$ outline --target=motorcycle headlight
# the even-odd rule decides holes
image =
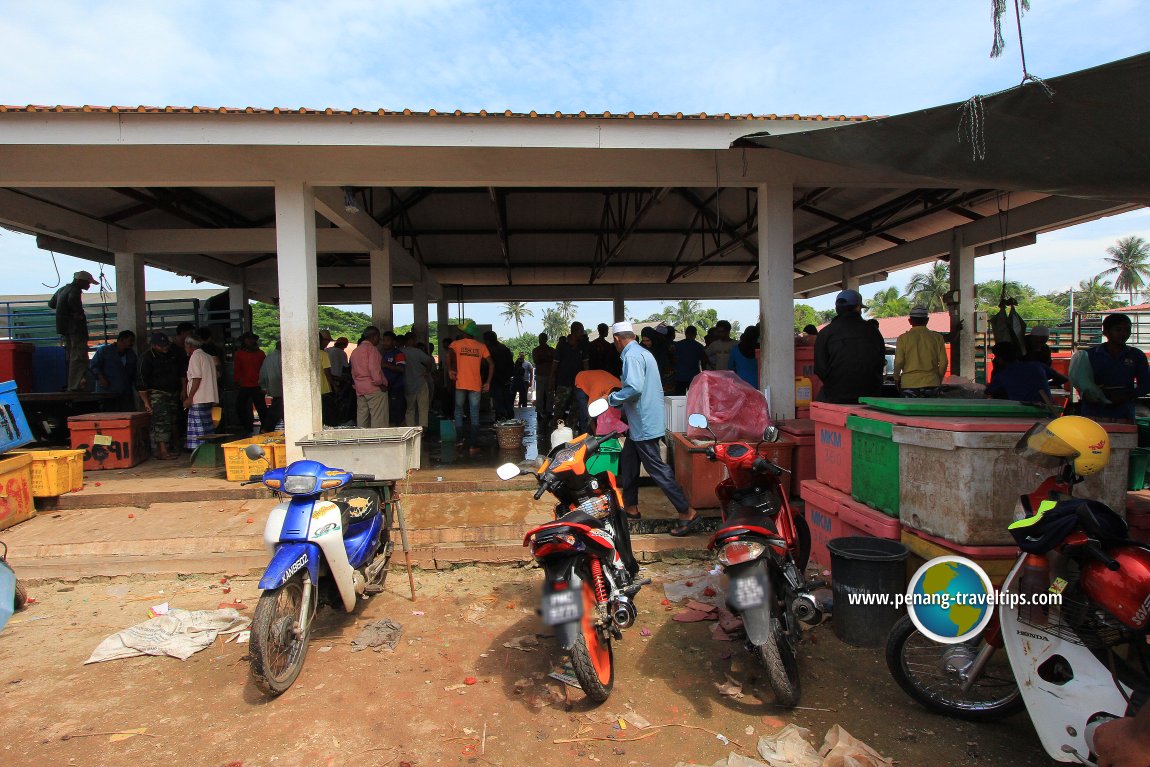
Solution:
[[[299,494],[309,494],[315,492],[316,480],[314,477],[303,475],[288,475],[284,485],[284,492],[294,495]]]
[[[725,566],[738,564],[756,559],[762,555],[766,549],[764,544],[753,541],[734,541],[723,546],[718,555],[718,560]]]

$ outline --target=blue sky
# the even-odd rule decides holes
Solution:
[[[897,114],[1009,88],[1021,79],[1013,15],[1006,23],[1007,52],[991,60],[990,0],[953,2],[826,0],[821,3],[759,2],[503,2],[460,0],[296,0],[225,2],[210,0],[0,2],[6,53],[0,60],[0,103],[332,107],[545,111]],[[1150,37],[1150,15],[1138,0],[1034,0],[1022,24],[1028,65],[1033,74],[1048,78],[1143,52]],[[1099,272],[1106,247],[1119,237],[1137,233],[1150,239],[1150,215],[1142,211],[1040,237],[1037,245],[1008,254],[1008,276],[1047,290],[1060,289]],[[0,264],[6,265],[3,293],[41,292],[55,280],[52,266],[23,236],[0,230]],[[745,324],[754,320],[755,308],[748,302],[732,302],[719,308]],[[150,285],[162,288],[187,287],[187,279],[150,272]],[[1000,275],[999,257],[978,260],[977,280]],[[494,308],[470,312],[501,327]],[[65,272],[93,265],[60,257]],[[635,315],[658,309],[658,303],[632,304]],[[891,283],[904,286],[909,275],[894,274]],[[13,263],[36,264],[13,274]],[[396,320],[409,319],[410,309],[401,308]]]

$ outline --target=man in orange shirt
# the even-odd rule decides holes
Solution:
[[[259,348],[259,337],[248,331],[241,336],[241,347],[235,351],[233,366],[233,376],[238,389],[235,404],[235,411],[244,437],[250,435],[253,429],[253,406],[258,414],[262,428],[268,419],[268,412],[264,393],[259,384],[259,375],[261,366],[265,358],[265,353]]]
[[[449,376],[455,385],[455,430],[457,435],[462,435],[463,419],[463,404],[466,398],[469,405],[470,429],[470,448],[472,453],[478,453],[479,409],[481,393],[489,391],[494,370],[494,366],[490,360],[490,352],[484,344],[475,339],[477,328],[474,321],[468,320],[457,328],[463,335],[451,344],[449,359]],[[482,363],[483,359],[488,359],[485,380],[481,373]]]

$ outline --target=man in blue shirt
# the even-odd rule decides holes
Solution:
[[[658,366],[653,356],[637,342],[633,327],[630,322],[617,322],[612,328],[613,339],[622,359],[622,388],[608,396],[608,403],[623,410],[629,426],[629,434],[621,452],[619,478],[623,493],[625,511],[629,517],[638,518],[638,482],[640,461],[679,514],[679,522],[669,533],[680,538],[701,528],[702,518],[692,509],[671,468],[661,460],[658,446],[665,433],[665,419],[663,405],[663,393]]]
[[[986,389],[987,395],[994,398],[1012,400],[1025,403],[1033,403],[1051,405],[1052,401],[1048,380],[1053,371],[1045,365],[1039,362],[1018,359],[1018,351],[1012,342],[1001,342],[993,346],[994,364],[992,378]]]
[[[1080,414],[1085,417],[1134,422],[1136,399],[1150,393],[1150,366],[1142,350],[1125,345],[1131,334],[1132,324],[1128,315],[1117,313],[1108,315],[1104,320],[1102,329],[1106,342],[1091,348],[1086,352],[1093,375],[1093,386],[1076,385],[1083,395]]]
[[[99,347],[90,362],[90,370],[97,383],[96,393],[110,393],[117,396],[113,399],[108,401],[105,405],[109,412],[130,412],[138,410],[135,403],[135,384],[137,369],[137,356],[134,350],[135,334],[128,329],[119,333],[116,341]]]
[[[686,395],[691,382],[701,370],[704,363],[705,353],[705,347],[696,340],[698,330],[692,325],[685,328],[685,338],[674,343],[675,353],[675,363],[676,395]]]

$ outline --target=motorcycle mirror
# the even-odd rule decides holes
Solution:
[[[779,441],[781,436],[778,427],[773,425],[771,425],[765,428],[763,437],[764,441],[771,442],[775,442]]]
[[[499,478],[505,481],[512,479],[520,475],[521,471],[517,464],[508,462],[497,468],[497,474]]]
[[[588,404],[588,413],[590,417],[597,417],[606,412],[609,408],[609,404],[605,398],[600,398]]]
[[[244,448],[244,452],[247,458],[251,460],[259,460],[265,458],[265,451],[261,444],[249,444]]]
[[[703,429],[707,429],[709,424],[706,416],[700,413],[694,413],[689,415],[688,420],[688,425],[694,428]]]

